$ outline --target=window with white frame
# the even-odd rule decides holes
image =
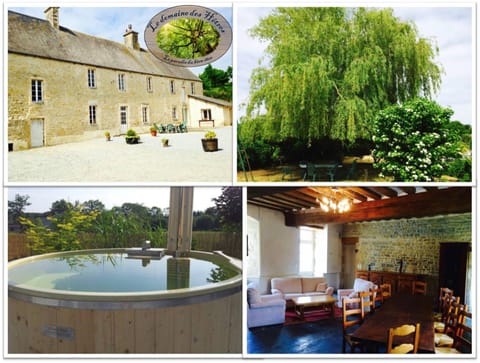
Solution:
[[[95,70],[93,69],[88,69],[87,71],[88,87],[91,88],[96,88]]]
[[[323,276],[323,274],[327,272],[327,260],[328,252],[327,229],[317,229],[301,227],[300,232],[299,259],[299,274],[307,276]]]
[[[148,76],[147,76],[146,80],[147,88],[147,92],[153,92],[153,90],[152,77]]]
[[[125,83],[125,74],[118,74],[118,87],[119,91],[124,91],[126,90]]]
[[[142,122],[145,124],[147,124],[149,120],[149,106],[147,105],[142,105],[141,108],[141,112]]]
[[[175,84],[174,80],[170,80],[170,92],[171,94],[175,94]]]
[[[32,102],[36,103],[43,102],[43,80],[33,79],[31,82],[31,92]]]
[[[97,106],[95,105],[89,105],[89,124],[92,125],[96,125],[97,121]]]

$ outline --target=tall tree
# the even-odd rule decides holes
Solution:
[[[238,187],[222,187],[222,194],[218,198],[214,198],[213,200],[215,204],[220,223],[225,230],[234,231],[241,231],[242,219],[242,188]]]
[[[341,7],[276,8],[251,30],[251,35],[269,43],[266,49],[266,55],[271,62],[268,68],[261,67],[254,70],[251,79],[250,102],[246,110],[251,119],[260,113],[266,111],[266,138],[273,141],[282,141],[290,139],[300,140],[306,143],[326,137],[348,143],[360,138],[370,138],[371,122],[377,112],[390,105],[419,96],[430,97],[438,90],[440,84],[441,68],[434,60],[438,50],[431,40],[420,37],[414,24],[401,21],[394,16],[392,9],[345,8]]]
[[[232,79],[233,71],[231,65],[224,72],[223,70],[214,68],[209,64],[199,76],[203,83],[204,95],[211,97],[221,99],[228,101],[232,101]]]
[[[19,194],[16,194],[14,200],[12,201],[8,200],[8,211],[9,223],[19,223],[19,217],[24,216],[24,211],[27,206],[31,205],[31,203],[27,201],[30,197],[27,195],[23,196]]]

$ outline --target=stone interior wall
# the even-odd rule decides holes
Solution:
[[[372,270],[391,271],[398,271],[399,265],[398,260],[403,259],[403,272],[438,276],[440,243],[445,242],[472,242],[471,213],[441,216],[435,217],[405,219],[397,220],[351,223],[344,225],[343,237],[358,237],[360,241],[357,245],[356,262],[356,270],[367,269],[369,264],[374,263]]]
[[[13,150],[30,148],[30,120],[35,119],[44,119],[45,145],[52,145],[100,137],[108,130],[113,135],[120,134],[120,106],[128,106],[127,126],[140,133],[149,131],[149,127],[154,123],[173,123],[172,110],[175,106],[179,123],[182,117],[182,108],[186,100],[182,89],[184,85],[186,93],[191,93],[191,81],[95,67],[9,53],[8,58],[8,142],[13,144]],[[31,102],[31,79],[43,79],[43,89],[44,101],[37,104]],[[97,125],[89,125],[89,105],[97,105]],[[95,69],[96,88],[89,88],[87,82],[87,69]],[[149,105],[149,123],[143,124],[141,114],[141,105]],[[125,74],[126,92],[119,91],[117,77],[120,72]],[[194,81],[194,94],[203,94],[202,83]],[[147,75],[152,77],[153,91],[147,92]],[[170,80],[175,81],[175,94],[170,93]]]

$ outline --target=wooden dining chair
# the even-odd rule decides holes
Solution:
[[[445,302],[449,297],[453,296],[454,291],[446,287],[441,287],[440,289],[438,303],[437,311],[434,315],[434,320],[437,321],[442,321],[443,309]]]
[[[427,283],[423,281],[415,280],[412,286],[412,291],[413,295],[426,295],[427,287]]]
[[[362,349],[361,343],[352,339],[351,334],[354,329],[358,328],[362,323],[364,319],[364,311],[362,301],[360,298],[344,298],[342,308],[343,306],[343,335],[342,352],[345,353],[346,351],[346,344],[348,344],[350,348],[350,352],[354,353],[356,348]]]
[[[363,308],[364,310],[364,314],[365,316],[374,312],[375,310],[374,294],[370,291],[362,291],[364,292],[359,292],[358,296],[362,301]]]
[[[463,323],[463,312],[468,311],[468,305],[461,304],[457,302],[453,302],[446,320],[445,323],[444,331],[440,333],[435,333],[434,337],[434,341],[436,346],[444,346],[449,347],[453,346],[454,342],[454,336],[456,332],[457,325],[460,323]]]
[[[471,325],[472,321],[472,313],[465,310],[462,310],[459,314],[459,318],[457,324],[455,328],[454,340],[451,347],[435,347],[435,354],[457,354],[472,353],[472,329]]]
[[[370,293],[372,294],[374,309],[377,309],[383,305],[384,300],[382,291],[380,288],[372,289],[374,288],[370,289]]]
[[[387,342],[387,353],[392,354],[398,354],[417,353],[418,349],[420,333],[420,324],[418,323],[415,325],[403,325],[399,327],[390,328]],[[394,336],[406,337],[411,335],[413,339],[412,343],[404,343],[394,346]]]
[[[459,304],[460,302],[460,297],[458,297],[446,295],[443,299],[442,306],[442,312],[440,321],[434,321],[434,328],[435,332],[439,333],[443,333],[445,330],[446,323],[450,315],[453,304]]]
[[[383,299],[385,300],[390,298],[392,295],[391,288],[391,284],[387,283],[385,283],[380,285],[380,289],[382,290]]]

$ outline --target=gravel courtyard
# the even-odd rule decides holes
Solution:
[[[200,143],[205,131],[171,134],[159,134],[155,137],[142,133],[140,143],[135,145],[126,144],[124,137],[115,137],[109,142],[102,138],[81,142],[12,152],[8,152],[8,182],[35,183],[41,182],[50,183],[66,183],[70,182],[81,183],[108,183],[112,182],[127,183],[154,183],[189,182],[231,183],[233,178],[232,165],[232,127],[215,128],[218,140],[219,150],[215,152],[204,152]],[[162,147],[162,138],[169,138],[169,147]]]

